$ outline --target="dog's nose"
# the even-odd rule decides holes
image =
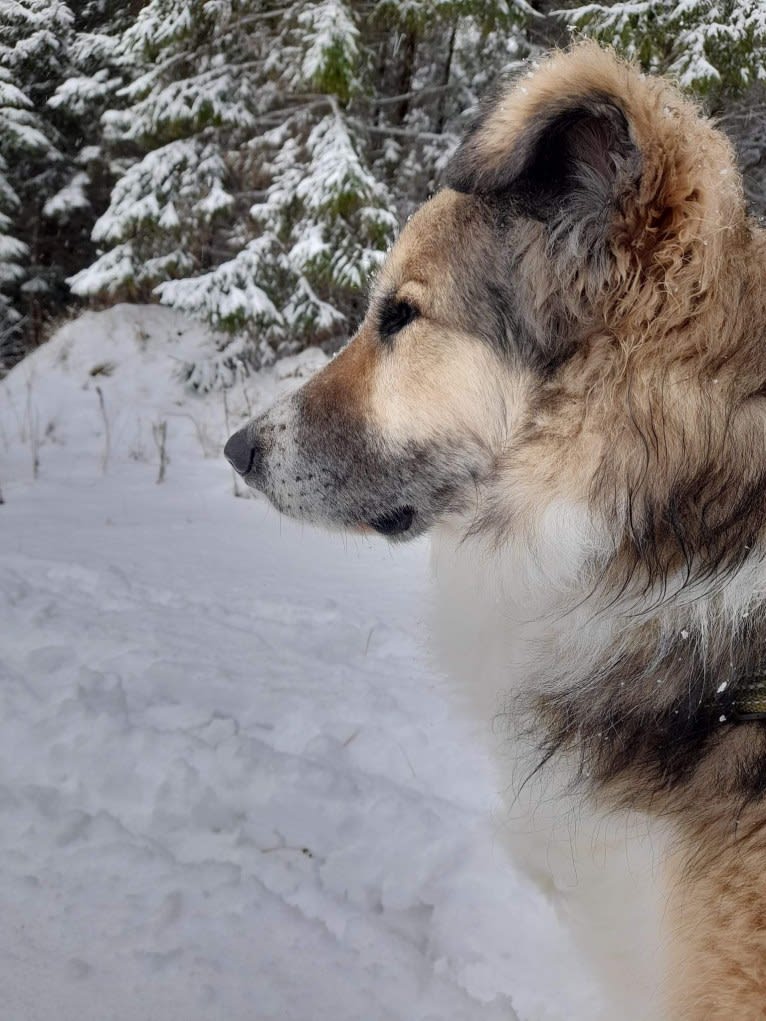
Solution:
[[[248,435],[249,431],[247,426],[234,433],[228,440],[224,448],[224,454],[236,472],[243,476],[254,468],[259,446]]]

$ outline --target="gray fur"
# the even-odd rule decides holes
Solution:
[[[488,470],[489,454],[477,440],[471,437],[429,445],[410,444],[394,448],[372,429],[344,415],[343,408],[317,422],[316,410],[307,410],[303,391],[297,392],[245,427],[249,439],[263,454],[244,477],[248,484],[264,493],[278,510],[286,514],[334,527],[373,527],[394,538],[412,538],[426,531],[438,517],[450,511],[462,510],[475,494],[477,479]],[[402,506],[415,509],[405,533],[389,533],[381,523]]]

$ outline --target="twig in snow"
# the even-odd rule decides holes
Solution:
[[[245,404],[247,411],[248,419],[253,418],[253,412],[251,399],[246,387],[244,379],[242,385],[242,391]]]
[[[39,452],[41,444],[39,426],[39,416],[32,406],[32,377],[30,376],[26,382],[26,389],[27,395],[25,415],[25,432],[28,438],[32,454],[32,460],[33,478],[37,480],[39,473]]]
[[[7,432],[5,426],[0,418],[0,438],[6,451],[9,450],[10,446]]]
[[[152,424],[152,434],[159,453],[159,468],[156,483],[159,484],[164,481],[166,467],[168,460],[166,449],[167,431],[167,419],[160,422]]]
[[[105,406],[105,402],[102,390],[100,386],[95,387],[98,396],[100,409],[104,425],[104,450],[102,458],[102,473],[106,474],[110,455],[111,445],[111,434],[109,421]]]

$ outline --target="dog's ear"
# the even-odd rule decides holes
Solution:
[[[529,217],[561,225],[568,220],[602,224],[623,195],[637,186],[641,168],[641,154],[633,140],[627,117],[616,100],[600,93],[577,97],[549,98],[520,115],[512,93],[493,97],[471,129],[447,168],[447,183],[453,189],[508,203]],[[522,108],[532,105],[522,101]]]

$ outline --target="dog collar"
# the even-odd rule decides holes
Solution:
[[[749,676],[735,683],[727,690],[725,704],[722,699],[717,705],[731,722],[745,722],[761,720],[766,720],[766,674]]]

